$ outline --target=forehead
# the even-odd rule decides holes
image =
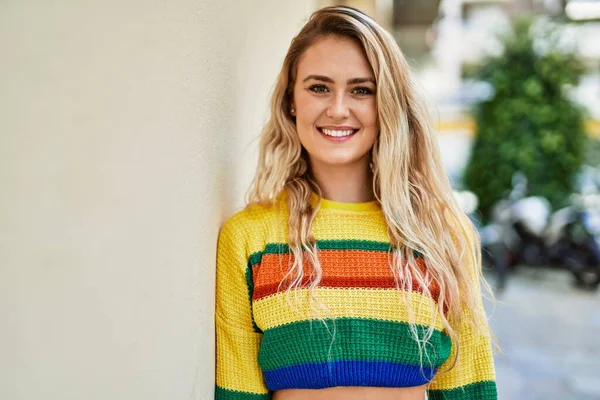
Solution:
[[[368,61],[360,44],[350,39],[331,36],[321,39],[314,43],[306,49],[299,59],[297,66],[297,77],[301,80],[308,75],[314,74],[327,76],[332,78],[337,81],[337,79],[348,79],[360,77],[373,77],[373,73]]]

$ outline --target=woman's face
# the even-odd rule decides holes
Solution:
[[[296,80],[294,84],[292,108],[300,141],[308,153],[313,166],[339,166],[360,163],[368,164],[368,154],[378,135],[376,95],[376,86],[373,72],[360,45],[349,39],[330,36],[318,41],[306,49],[298,61],[297,66]]]

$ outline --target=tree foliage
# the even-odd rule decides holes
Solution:
[[[511,180],[514,172],[521,171],[528,177],[530,194],[544,196],[555,206],[562,205],[572,190],[573,178],[583,162],[586,139],[583,110],[566,97],[565,86],[576,85],[584,70],[583,64],[572,51],[561,49],[557,29],[547,29],[534,35],[532,19],[520,19],[514,22],[512,32],[503,39],[504,52],[501,56],[486,59],[476,73],[476,78],[487,82],[493,87],[493,96],[476,104],[473,111],[477,132],[470,160],[466,169],[464,179],[465,185],[476,193],[480,200],[480,209],[485,218],[492,207],[511,187]]]

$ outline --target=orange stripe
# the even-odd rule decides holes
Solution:
[[[395,288],[396,286],[392,272],[389,265],[391,254],[387,252],[383,252],[359,250],[320,250],[319,255],[323,273],[319,287],[362,288]],[[285,254],[264,254],[261,263],[253,266],[253,279],[254,283],[253,300],[255,300],[286,290],[290,283],[290,279],[284,281],[284,275],[291,263],[291,255]],[[300,287],[307,287],[312,270],[312,265],[305,260],[305,269],[302,283]],[[434,299],[439,297],[439,287],[433,283],[429,289]],[[417,259],[417,266],[421,271],[425,271],[425,265],[422,259]],[[412,290],[422,292],[421,287],[414,280]]]

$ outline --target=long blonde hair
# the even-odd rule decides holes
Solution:
[[[311,263],[310,294],[318,285],[323,275],[311,226],[319,210],[320,202],[313,208],[310,201],[312,191],[321,197],[321,190],[311,177],[308,155],[301,145],[290,109],[298,61],[303,52],[318,40],[328,36],[348,38],[360,44],[375,75],[378,119],[380,132],[372,150],[373,191],[385,217],[393,253],[390,265],[398,286],[406,293],[417,287],[427,295],[432,295],[431,287],[439,288],[436,314],[441,318],[445,331],[455,343],[460,343],[460,324],[471,323],[484,335],[490,335],[480,302],[481,262],[479,238],[472,224],[459,207],[453,195],[450,183],[443,169],[427,111],[417,94],[405,58],[392,36],[366,15],[352,8],[337,6],[317,10],[291,43],[275,85],[271,101],[271,115],[262,134],[257,172],[248,194],[247,203],[274,204],[284,191],[287,195],[289,247],[294,259],[286,276],[291,282],[288,290],[299,287],[303,283],[305,262]],[[412,334],[422,347],[432,335],[434,320],[425,334],[417,332],[416,325],[411,321]],[[418,268],[415,253],[420,253],[427,268]],[[410,316],[415,313],[407,300]]]

